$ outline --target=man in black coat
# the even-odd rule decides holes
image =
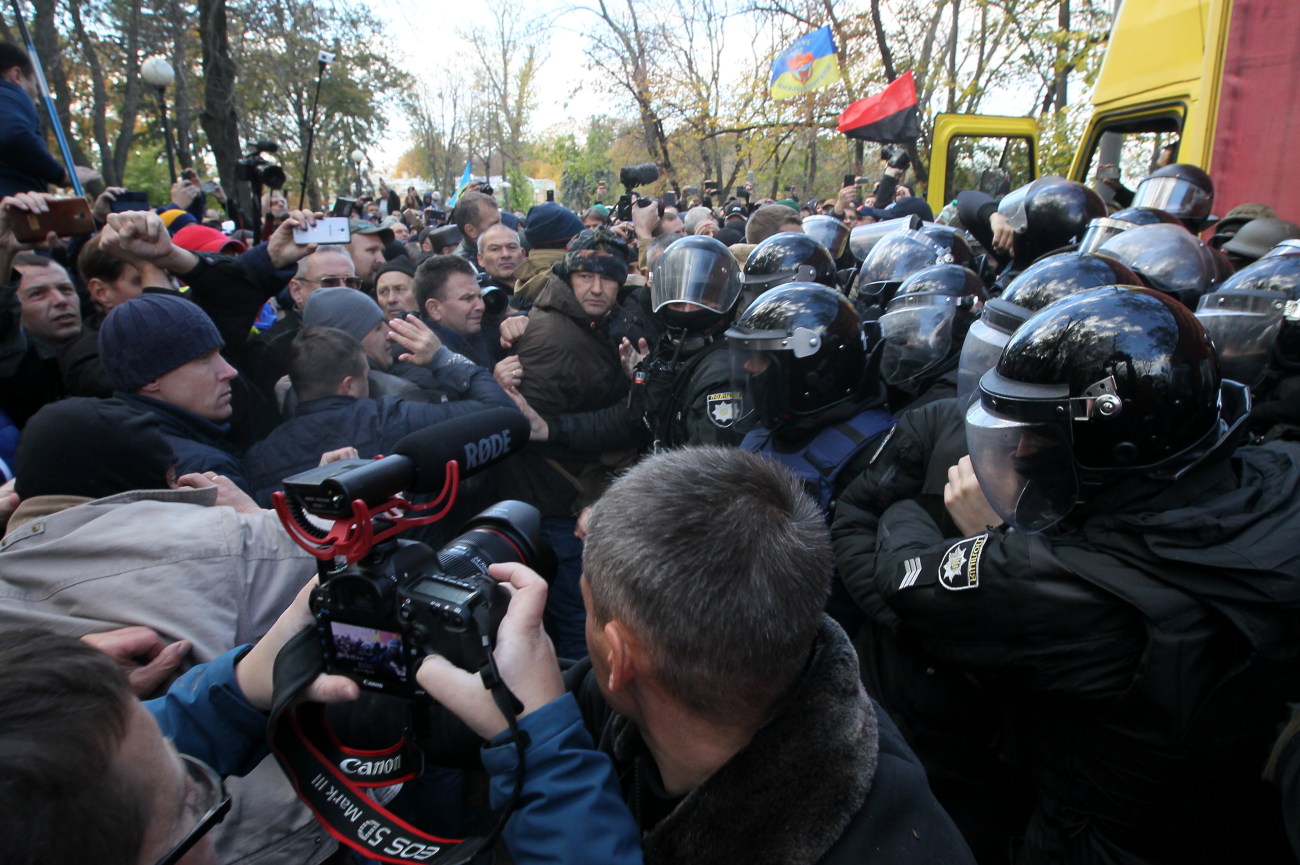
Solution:
[[[947,705],[967,705],[959,723],[946,730],[980,752],[990,727],[1002,725],[1004,752],[1031,774],[1035,801],[1017,863],[1124,863],[1280,861],[1280,825],[1258,778],[1287,695],[1293,698],[1300,647],[1300,558],[1289,539],[1300,519],[1300,466],[1291,452],[1233,448],[1249,405],[1241,385],[1221,380],[1211,344],[1189,311],[1153,291],[1112,287],[1085,292],[1049,306],[1015,332],[965,419],[971,454],[950,470],[943,500],[957,532],[944,531],[920,502],[908,499],[884,505],[872,486],[895,481],[887,453],[842,496],[833,529],[840,572],[879,628],[939,665],[894,665],[893,693],[907,693],[906,675],[952,682]],[[922,723],[926,705],[914,699],[912,723]],[[967,700],[957,687],[975,688],[984,698]]]

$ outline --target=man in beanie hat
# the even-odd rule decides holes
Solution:
[[[406,400],[427,402],[431,399],[416,382],[387,372],[394,366],[391,346],[389,324],[375,300],[359,291],[344,286],[318,289],[308,299],[303,315],[303,326],[336,328],[347,333],[359,342],[364,349],[369,370],[369,395],[374,398],[391,395]],[[287,389],[287,379],[282,379],[276,390]]]
[[[174,455],[156,417],[115,399],[73,398],[48,405],[30,419],[16,461],[20,502],[0,547],[0,631],[37,626],[72,638],[132,626],[146,626],[193,662],[206,662],[267,632],[315,572],[315,561],[287,536],[274,513],[262,510],[224,479],[196,475],[174,478]],[[285,861],[319,863],[334,848],[272,759],[247,776],[226,782],[234,802],[230,816],[215,831],[217,862],[251,861],[271,848]]]
[[[618,314],[616,303],[618,291],[628,277],[628,245],[610,230],[602,227],[583,231],[574,238],[529,312],[529,326],[515,345],[524,374],[519,389],[531,407],[544,416],[601,409],[626,398],[629,385],[609,328]],[[616,467],[634,458],[636,451],[614,454],[579,453],[554,444],[532,443],[515,459],[517,466],[510,488],[514,496],[539,508],[543,517],[543,533],[557,554],[558,568],[547,602],[547,626],[562,657],[580,657],[585,654],[584,615],[578,580],[581,573],[581,544],[573,536],[576,514],[600,494]]]
[[[213,471],[226,476],[246,491],[241,461],[227,437],[231,408],[231,382],[238,374],[219,352],[224,343],[209,315],[189,300],[175,295],[146,293],[114,308],[105,319],[99,335],[100,360],[117,396],[134,408],[157,415],[163,432],[176,454],[178,474]]]
[[[520,309],[527,309],[534,302],[551,275],[551,268],[563,259],[567,245],[585,227],[577,215],[556,202],[547,202],[533,206],[528,212],[524,236],[529,250],[526,260],[515,269],[514,276],[516,281],[515,296]]]

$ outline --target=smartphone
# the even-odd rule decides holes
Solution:
[[[856,174],[854,173],[847,173],[843,175],[843,181],[842,186],[844,187],[857,185]]]
[[[43,241],[51,231],[63,237],[92,233],[95,227],[89,204],[82,196],[49,200],[49,212],[39,214],[10,208],[10,220],[14,236],[19,241],[25,243],[38,243]]]
[[[750,186],[756,185],[755,172],[751,171],[748,171],[746,176],[747,182]]]
[[[355,204],[355,200],[342,197],[337,197],[334,203],[331,213],[332,217],[348,217],[352,209]]]
[[[331,217],[317,219],[315,226],[300,226],[294,229],[293,233],[295,245],[306,245],[311,243],[324,244],[338,244],[349,243],[351,236],[351,232],[348,219],[344,217]]]
[[[742,186],[738,186],[734,188],[734,197],[748,197],[748,190]]]
[[[546,190],[546,202],[555,202],[555,190]]]
[[[1113,180],[1119,180],[1121,175],[1119,167],[1113,164],[1107,164],[1099,167],[1097,174],[1098,179],[1104,180],[1108,179]]]
[[[117,213],[150,209],[147,192],[128,190],[116,195],[111,210]]]
[[[217,185],[215,182],[209,181],[205,181],[200,184],[201,191],[207,194],[211,194],[215,192]]]
[[[662,199],[664,206],[669,206],[676,207],[678,199],[677,194],[672,191],[667,191],[663,193]]]

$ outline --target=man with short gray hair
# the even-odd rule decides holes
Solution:
[[[892,722],[867,696],[859,681],[856,655],[845,633],[823,613],[832,565],[829,534],[819,509],[788,470],[760,456],[728,447],[689,447],[664,452],[643,461],[613,483],[593,507],[587,524],[582,579],[589,658],[569,671],[594,736],[611,755],[641,829],[646,862],[973,862],[969,849],[928,789],[924,772]]]

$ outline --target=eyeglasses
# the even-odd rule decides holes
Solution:
[[[362,281],[359,277],[353,276],[342,277],[336,276],[328,276],[318,279],[299,277],[302,281],[313,282],[322,287],[333,287],[346,286],[354,289],[358,289],[362,286]]]
[[[231,806],[231,798],[226,792],[220,775],[211,767],[199,760],[184,754],[179,754],[187,773],[187,785],[185,805],[185,819],[193,822],[193,826],[179,844],[158,861],[157,865],[175,865],[199,840],[225,817]]]

